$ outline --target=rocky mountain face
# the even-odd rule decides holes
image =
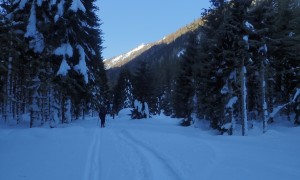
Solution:
[[[185,48],[188,42],[188,38],[191,32],[199,28],[201,24],[201,19],[199,19],[184,27],[156,42],[151,43],[147,44],[143,44],[134,49],[129,52],[123,54],[106,60],[104,61],[107,72],[108,78],[111,85],[114,85],[119,74],[120,70],[125,65],[130,71],[134,72],[134,70],[139,63],[139,62],[144,61],[149,65],[151,69],[156,69],[159,65],[164,64],[176,64],[185,50]]]

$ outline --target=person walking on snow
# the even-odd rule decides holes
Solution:
[[[99,116],[101,123],[101,128],[104,128],[105,127],[105,123],[106,111],[104,107],[101,107],[99,112]]]

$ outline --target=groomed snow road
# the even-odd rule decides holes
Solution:
[[[26,127],[5,126],[0,127],[0,180],[113,180],[222,180],[263,180],[267,179],[278,180],[300,180],[300,127],[294,127],[286,121],[277,121],[276,125],[270,126],[266,134],[261,133],[260,124],[255,124],[254,129],[249,130],[249,136],[243,137],[239,135],[231,136],[221,136],[208,129],[208,125],[204,123],[199,128],[178,126],[178,120],[162,116],[157,116],[150,119],[138,120],[131,120],[126,116],[113,119],[108,118],[106,128],[100,128],[97,124],[97,118],[87,118],[59,128],[51,129],[47,127],[30,129]]]
[[[113,179],[148,180],[160,179],[169,180],[178,180],[185,179],[168,156],[153,147],[134,137],[129,130],[110,127],[103,129],[94,129],[94,134],[92,138],[90,147],[88,152],[88,156],[86,164],[84,180],[102,180],[106,179],[108,180]]]
[[[217,162],[217,155],[213,147],[206,142],[196,139],[193,134],[185,133],[187,129],[178,126],[178,120],[168,118],[157,117],[152,119],[140,120],[131,120],[128,118],[123,118],[109,119],[106,128],[93,128],[94,133],[91,142],[89,153],[86,164],[86,168],[84,180],[143,180],[177,180],[194,179],[194,177],[207,178],[213,169]],[[196,164],[206,164],[200,172]],[[193,131],[191,132],[199,133],[197,128],[197,132]],[[205,156],[199,156],[203,153]]]

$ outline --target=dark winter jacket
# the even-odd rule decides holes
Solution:
[[[105,121],[106,112],[105,108],[101,108],[99,114],[99,118],[102,120],[100,121]]]

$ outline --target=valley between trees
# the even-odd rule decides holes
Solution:
[[[115,61],[122,66],[106,69],[102,55],[102,43],[105,38],[101,30],[101,18],[96,15],[99,9],[95,5],[95,0],[0,0],[0,179],[17,180],[21,179],[40,180],[89,180],[134,179],[139,180],[166,179],[179,180],[212,179],[245,179],[300,180],[299,129],[300,115],[300,0],[211,0],[211,6],[203,12],[200,19],[179,30],[156,43],[141,46],[133,51],[114,58],[122,61],[124,56],[128,56],[125,62]],[[101,107],[107,111],[105,128],[100,128],[98,113]]]
[[[211,7],[205,10],[199,20],[167,37],[150,47],[146,46],[147,50],[140,54],[135,54],[134,60],[122,65],[118,70],[120,75],[115,81],[111,81],[110,72],[118,72],[113,69],[106,70],[101,56],[103,36],[101,30],[101,18],[95,14],[98,10],[93,1],[69,0],[52,1],[32,0],[2,0],[0,22],[0,48],[1,120],[8,124],[20,124],[26,117],[30,117],[30,127],[40,127],[46,125],[54,128],[96,114],[100,107],[105,107],[110,115],[117,115],[122,109],[131,108],[131,119],[147,118],[161,114],[182,119],[181,126],[190,126],[200,119],[206,120],[212,129],[217,129],[220,133],[233,134],[236,125],[242,125],[242,134],[246,135],[256,122],[262,123],[264,133],[268,130],[268,124],[276,122],[276,117],[284,116],[295,125],[299,125],[300,107],[299,89],[300,25],[300,6],[298,0],[249,0],[237,1],[211,0]]]
[[[222,133],[232,134],[237,124],[243,126],[242,133],[247,136],[248,129],[252,127],[254,122],[260,122],[265,133],[269,124],[275,121],[274,116],[287,116],[295,125],[299,125],[299,113],[300,61],[299,57],[300,10],[298,1],[272,1],[268,0],[252,1],[248,0],[242,1],[229,1],[216,0],[211,2],[211,7],[205,11],[200,19],[157,42],[146,45],[147,49],[129,56],[130,52],[104,62],[110,67],[108,72],[114,91],[114,111],[117,112],[122,109],[132,107],[132,104],[137,97],[141,104],[146,104],[150,108],[141,107],[135,118],[147,117],[148,112],[141,112],[149,109],[150,114],[163,114],[182,119],[182,126],[189,126],[199,119],[205,119],[209,121],[213,129],[217,129]],[[117,80],[113,81],[116,72],[121,72]],[[132,60],[120,67],[117,63],[127,62],[130,58]],[[112,60],[115,68],[112,67]]]

